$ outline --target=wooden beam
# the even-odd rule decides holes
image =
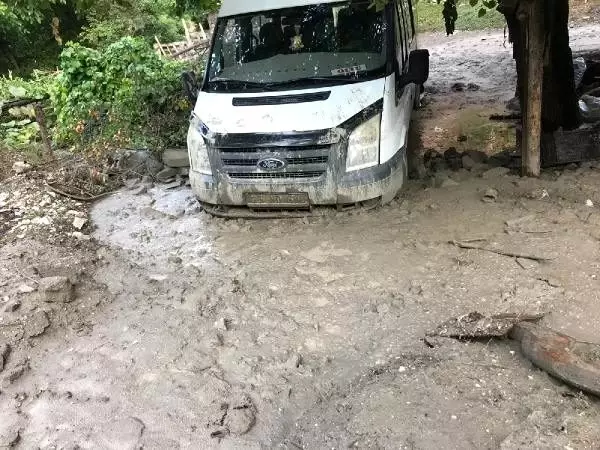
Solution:
[[[525,109],[523,129],[522,164],[523,175],[536,177],[540,175],[541,168],[540,153],[542,130],[542,95],[545,45],[545,32],[543,0],[530,0],[527,5],[526,28],[526,82]]]

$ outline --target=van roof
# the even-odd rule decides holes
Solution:
[[[223,0],[221,8],[219,13],[219,17],[224,17],[245,14],[254,12],[279,9],[316,4],[329,3],[336,3],[343,0],[252,0]]]

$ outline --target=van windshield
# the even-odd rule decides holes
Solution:
[[[377,11],[368,0],[316,4],[223,18],[217,23],[215,39],[208,69],[208,88],[215,91],[277,88],[286,85],[292,87],[357,81],[383,75],[387,62],[386,16],[384,11]]]

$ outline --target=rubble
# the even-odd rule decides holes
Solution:
[[[73,229],[74,218],[87,219],[87,205],[79,201],[56,194],[40,179],[32,177],[20,177],[9,180],[3,187],[9,192],[0,192],[0,239],[23,239],[28,236],[33,236],[39,240],[48,240],[54,242],[62,237],[68,236]]]
[[[71,281],[66,277],[57,276],[55,277],[50,277],[40,280],[39,284],[40,290],[45,302],[52,303],[71,303],[74,299],[74,290]]]

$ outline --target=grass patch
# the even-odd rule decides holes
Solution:
[[[505,21],[504,16],[495,10],[489,10],[486,15],[482,17],[478,17],[479,6],[472,7],[467,3],[460,3],[457,8],[459,17],[456,23],[456,31],[468,31],[490,29],[502,29],[505,25]],[[419,32],[445,32],[444,20],[442,14],[443,3],[431,2],[427,0],[421,0],[416,3],[416,11],[418,27]]]

